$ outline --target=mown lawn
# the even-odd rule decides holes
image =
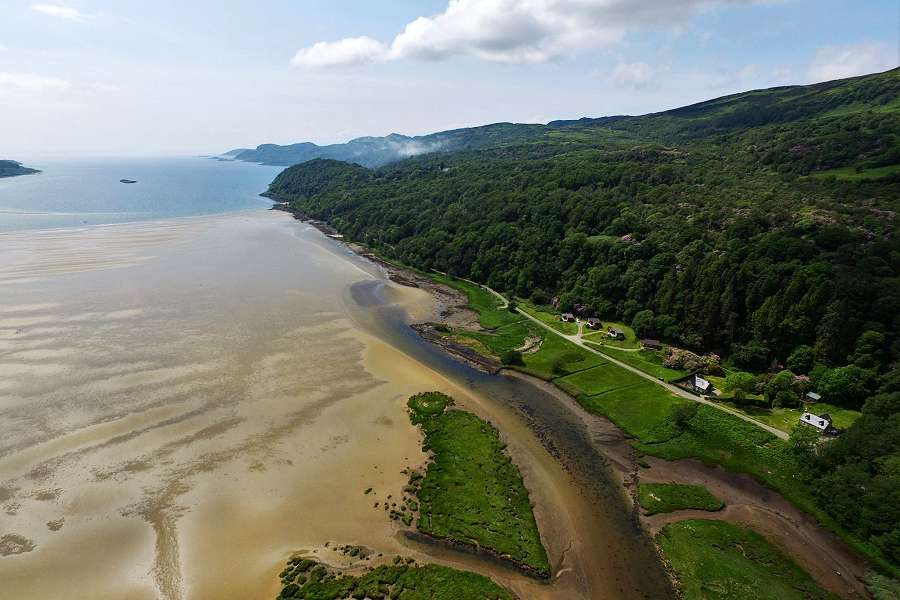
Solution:
[[[652,382],[645,381],[639,384],[593,396],[581,395],[577,397],[579,403],[588,410],[605,416],[623,430],[641,440],[668,439],[672,434],[671,413],[676,406],[689,404],[693,401],[679,398]]]
[[[635,349],[640,347],[640,343],[635,334],[632,328],[622,323],[612,321],[608,321],[601,319],[603,329],[583,336],[584,340],[611,347]],[[625,340],[619,340],[611,338],[607,335],[607,328],[612,327],[621,330],[625,336]],[[591,331],[586,329],[585,331]]]
[[[700,485],[692,485],[657,483],[639,484],[639,497],[641,506],[645,509],[647,515],[673,512],[678,510],[693,509],[711,511],[718,511],[724,507],[724,503],[713,495],[704,487]]]
[[[411,421],[420,426],[425,436],[423,448],[431,452],[433,457],[416,492],[419,506],[418,530],[432,536],[490,550],[532,570],[542,577],[549,577],[550,567],[520,472],[505,452],[497,431],[491,424],[467,412],[449,409],[453,402],[448,396],[435,392],[412,396],[408,402]]]
[[[517,300],[518,309],[524,311],[556,330],[564,334],[569,335],[577,334],[578,330],[578,324],[570,322],[561,322],[559,313],[547,307],[539,307],[523,300]]]
[[[603,359],[554,334],[547,332],[542,333],[543,340],[540,351],[533,354],[528,354],[523,357],[526,366],[520,370],[547,380],[590,368],[606,363]]]
[[[656,541],[676,573],[680,590],[685,600],[828,600],[836,597],[821,589],[806,572],[763,537],[753,531],[722,522],[696,519],[676,522],[665,526],[656,537]]]
[[[739,406],[728,401],[727,397],[722,399],[722,403],[751,417],[761,422],[777,428],[788,433],[797,425],[803,412],[809,410],[817,414],[827,413],[831,416],[836,427],[847,428],[860,416],[860,412],[824,403],[819,403],[801,408],[780,408],[772,409],[766,406],[753,407],[744,405]]]
[[[430,600],[436,598],[451,600],[514,600],[510,593],[482,575],[437,565],[418,565],[408,564],[396,557],[393,565],[382,565],[360,576],[347,576],[333,571],[313,560],[295,558],[290,560],[281,575],[283,587],[277,600],[300,598],[320,600],[343,600],[347,598],[401,598],[405,600]]]
[[[663,366],[662,362],[663,360],[658,351],[648,350],[642,350],[635,352],[624,351],[613,347],[600,345],[591,343],[592,347],[618,360],[642,371],[652,376],[668,381],[679,379],[688,375],[687,371],[673,369]]]
[[[624,387],[644,383],[644,379],[633,373],[610,363],[606,363],[596,367],[554,380],[557,385],[574,396],[581,394],[595,395]]]

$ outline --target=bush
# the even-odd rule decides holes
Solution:
[[[524,364],[522,353],[518,351],[514,350],[508,350],[501,355],[501,359],[503,364],[507,365],[516,366],[523,366]]]

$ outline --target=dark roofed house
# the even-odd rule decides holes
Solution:
[[[563,313],[561,316],[561,321],[566,322],[574,322],[575,318],[574,314],[570,313]]]
[[[599,329],[602,325],[599,318],[595,317],[591,317],[587,319],[587,327],[591,329]]]
[[[642,339],[641,344],[644,348],[648,349],[655,350],[659,349],[662,345],[659,340],[651,339]]]

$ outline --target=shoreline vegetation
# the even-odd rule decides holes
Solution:
[[[639,488],[639,495],[640,503],[648,516],[661,513],[669,513],[681,510],[693,509],[713,512],[721,510],[725,507],[725,503],[714,496],[705,487],[698,485],[670,484],[660,483],[640,483]]]
[[[372,600],[393,599],[414,600],[427,600],[438,598],[445,600],[516,600],[513,595],[483,575],[432,564],[419,564],[412,560],[396,556],[390,564],[381,565],[364,571],[331,567],[316,560],[297,556],[291,558],[279,576],[283,586],[276,600],[306,599],[311,600],[346,600],[365,598]]]
[[[431,458],[424,471],[412,471],[400,512],[393,511],[392,517],[401,519],[408,526],[415,514],[416,531],[434,538],[485,551],[512,564],[527,574],[540,579],[548,579],[551,573],[548,559],[521,474],[506,452],[497,430],[493,425],[470,413],[453,408],[454,399],[439,392],[425,392],[408,399],[410,421],[419,427],[424,435],[423,450],[430,453]]]
[[[838,597],[825,591],[791,559],[762,536],[748,529],[724,522],[699,519],[688,519],[666,525],[655,538],[672,568],[685,600],[774,598],[780,600],[837,600]]]
[[[548,382],[563,390],[587,411],[607,418],[633,438],[631,444],[638,460],[644,454],[670,461],[694,458],[711,465],[719,465],[732,472],[745,473],[782,495],[792,504],[813,517],[822,526],[838,534],[843,541],[893,577],[897,575],[875,550],[848,533],[817,506],[809,492],[794,475],[801,466],[788,444],[751,424],[710,407],[679,398],[647,380],[625,381],[624,385],[616,386],[617,373],[610,379],[604,378],[612,388],[592,394],[580,388],[577,375],[602,366],[615,374],[614,364],[606,363],[556,335],[543,335],[535,352],[521,351],[523,364],[503,364],[503,355],[511,346],[528,338],[532,331],[495,297],[480,286],[444,275],[424,272],[386,259],[357,243],[345,239],[331,226],[293,209],[290,204],[270,196],[276,204],[272,208],[285,211],[347,245],[358,254],[381,265],[393,280],[401,284],[427,288],[438,300],[440,322],[415,326],[425,339],[434,342],[475,367],[492,373],[510,369]],[[494,325],[496,330],[483,330],[482,323]],[[861,582],[866,572],[853,575]],[[457,295],[439,289],[449,286]],[[481,289],[473,302],[472,293]],[[475,316],[460,315],[467,311]],[[567,377],[562,386],[558,380]],[[467,356],[479,356],[476,361]]]

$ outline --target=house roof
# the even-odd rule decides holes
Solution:
[[[820,394],[813,392],[808,392],[805,396],[816,401],[821,400],[822,396]]]
[[[695,375],[694,378],[694,386],[704,391],[705,391],[712,385],[709,381],[699,376]]]
[[[647,338],[649,339],[643,339],[642,338],[641,343],[646,346],[657,346],[662,345],[660,341],[655,339],[651,339]]]
[[[599,323],[600,321],[601,320],[597,317],[590,317],[586,320],[590,323]]]
[[[809,412],[805,412],[800,416],[800,421],[813,426],[823,431],[827,430],[831,424],[831,420],[828,414],[818,415]]]
[[[567,313],[569,312],[561,314],[564,317],[568,317],[566,318],[574,317],[574,314],[572,313]]]

